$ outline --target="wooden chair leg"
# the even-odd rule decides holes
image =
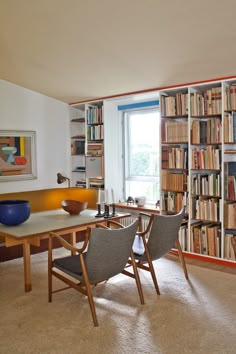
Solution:
[[[135,259],[132,251],[131,253],[131,260],[133,268],[134,275],[138,291],[140,299],[141,304],[144,304],[144,298],[141,284],[139,275],[136,262],[135,263]]]
[[[48,302],[52,302],[52,241],[51,237],[49,237],[48,246]]]
[[[178,251],[179,258],[185,275],[185,277],[188,281],[189,279],[187,269],[184,257],[183,255],[181,246],[179,241],[177,238],[176,243],[176,244]]]
[[[150,271],[153,281],[157,294],[160,295],[160,292],[158,284],[156,277],[154,268],[151,260],[149,261],[148,262],[148,263]]]
[[[149,252],[147,245],[145,240],[143,239],[145,250],[146,255],[147,259],[147,262],[149,266],[149,270],[151,274],[152,278],[157,294],[160,295],[160,292],[158,284],[156,277],[155,272],[151,258]]]
[[[236,258],[236,236],[234,236],[231,238],[231,242],[234,252]]]
[[[87,292],[88,299],[90,307],[91,312],[92,314],[94,325],[95,327],[99,325],[98,324],[96,313],[95,306],[93,298],[93,296],[90,284],[85,280],[85,284]]]
[[[87,293],[87,295],[91,312],[92,314],[94,325],[95,327],[98,326],[98,322],[97,319],[95,306],[93,298],[93,296],[90,283],[89,281],[87,272],[84,260],[82,254],[80,254],[80,259],[83,273],[84,281]]]

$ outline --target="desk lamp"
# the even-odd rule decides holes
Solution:
[[[70,188],[70,180],[69,178],[64,176],[60,173],[57,173],[57,183],[59,184],[64,183],[67,179],[68,181],[68,188]]]

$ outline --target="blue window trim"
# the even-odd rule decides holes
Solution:
[[[118,106],[118,110],[121,111],[127,110],[130,109],[142,108],[155,106],[159,106],[159,100],[155,100],[153,101],[143,102],[135,103],[131,104],[123,105]]]

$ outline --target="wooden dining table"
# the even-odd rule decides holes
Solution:
[[[119,220],[130,216],[130,213],[118,213],[114,216],[109,216],[108,218],[100,217],[96,217],[97,210],[87,209],[81,212],[80,215],[71,215],[62,209],[56,209],[54,210],[32,213],[31,214],[28,220],[21,224],[16,226],[7,226],[0,223],[0,234],[5,240],[5,246],[9,247],[17,245],[22,245],[23,249],[24,275],[24,282],[25,292],[28,292],[32,290],[31,268],[31,260],[30,245],[39,246],[41,240],[49,238],[49,233],[54,232],[61,236],[70,234],[70,241],[74,246],[76,242],[76,232],[85,230],[89,227],[95,227],[96,223],[105,224],[109,220]]]

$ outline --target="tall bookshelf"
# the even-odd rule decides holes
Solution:
[[[85,153],[86,145],[85,122],[85,105],[79,105],[73,112],[70,123],[71,150],[71,185],[75,187],[86,188],[85,165]]]
[[[160,92],[161,120],[161,213],[166,214],[176,213],[185,206],[187,222],[180,230],[179,237],[183,250],[189,253],[224,260],[235,260],[231,239],[236,233],[236,81],[230,80],[181,87]]]
[[[104,188],[104,135],[103,112],[103,101],[96,101],[83,104],[76,104],[71,107],[75,108],[70,122],[71,136],[71,174],[72,186],[83,188]]]
[[[224,236],[223,243],[223,256],[225,259],[234,260],[234,256],[232,248],[231,240],[234,235],[236,235],[236,80],[227,81],[223,83],[223,147],[224,175],[223,196],[224,194],[223,213],[224,218],[223,221]]]
[[[220,258],[222,254],[222,236],[223,232],[222,213],[222,202],[223,198],[222,191],[222,180],[223,176],[222,172],[222,86],[220,82],[208,85],[200,85],[194,86],[189,88],[190,102],[190,114],[189,118],[190,132],[190,159],[189,164],[190,168],[189,172],[190,184],[190,200],[189,217],[190,221],[189,230],[189,238],[190,236],[189,249],[190,252],[208,256]]]
[[[99,101],[97,102],[89,103],[86,107],[86,171],[87,183],[89,188],[102,189],[104,188],[104,122],[103,105],[103,101]]]
[[[162,214],[174,214],[179,212],[184,206],[188,211],[188,157],[189,151],[188,142],[189,138],[188,125],[188,88],[184,88],[181,90],[168,90],[160,93],[161,123],[161,138],[160,136],[161,145],[161,201],[160,205]],[[181,227],[180,234],[181,243],[184,250],[187,250],[187,224],[186,226]]]

